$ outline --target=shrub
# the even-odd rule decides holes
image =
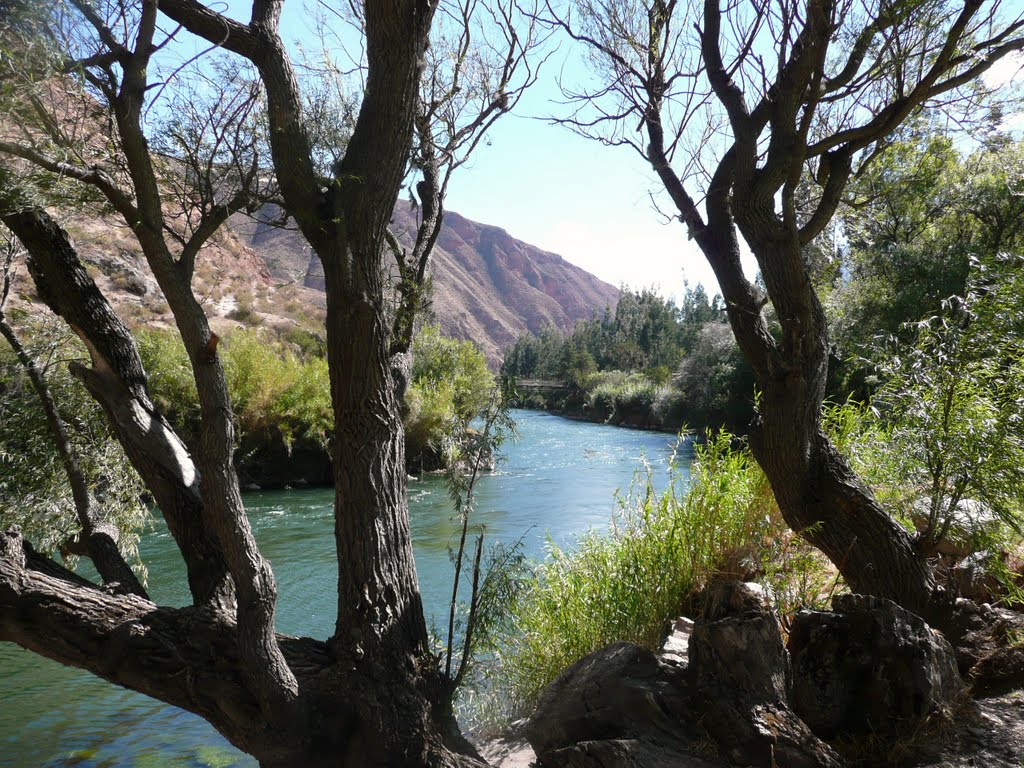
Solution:
[[[240,329],[222,341],[220,349],[239,435],[278,431],[288,446],[298,439],[313,439],[326,446],[333,422],[327,361],[316,353],[322,341],[307,332],[289,334],[289,341],[299,344],[306,352],[304,358],[296,354],[291,343],[272,340],[256,330]],[[444,464],[454,458],[455,438],[488,402],[495,383],[482,354],[471,343],[442,337],[437,328],[427,328],[416,338],[413,380],[407,392],[406,411],[407,454],[413,460],[427,449]],[[199,420],[198,399],[187,355],[176,332],[148,329],[137,332],[138,343],[155,401],[190,442],[194,440]]]
[[[413,347],[414,363],[412,381],[406,395],[406,413],[405,420],[407,452],[411,464],[430,469],[446,466],[456,459],[458,438],[472,420],[488,405],[495,387],[494,377],[488,369],[483,355],[470,341],[461,341],[444,337],[437,326],[426,326],[417,335]]]
[[[317,357],[303,362],[282,342],[269,341],[256,331],[240,329],[224,340],[221,346],[222,359],[232,401],[232,408],[240,434],[277,430],[288,445],[299,437],[311,438],[325,444],[333,421],[326,361]],[[194,438],[199,419],[199,405],[188,357],[177,333],[150,329],[137,332],[137,338],[144,365],[149,375],[151,391],[158,405],[188,438]]]
[[[150,393],[156,405],[175,425],[181,431],[186,440],[194,434],[199,420],[199,406],[197,393],[188,356],[177,333],[169,330],[142,328],[135,330],[135,338],[144,367],[148,375]]]

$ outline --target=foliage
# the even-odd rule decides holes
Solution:
[[[875,400],[888,426],[887,446],[891,460],[900,463],[906,483],[918,487],[928,503],[922,532],[922,546],[927,552],[938,545],[957,521],[960,503],[968,499],[982,502],[1006,524],[1020,531],[1024,500],[1024,378],[1024,313],[1020,290],[1024,285],[1024,257],[1004,257],[976,266],[965,298],[943,302],[943,313],[914,324],[915,342],[901,345],[890,337],[876,366],[885,381]]]
[[[585,406],[592,418],[603,422],[624,423],[644,423],[655,402],[665,388],[659,385],[644,373],[625,373],[618,370],[593,374],[583,383],[586,394]]]
[[[79,534],[81,527],[68,481],[39,399],[13,352],[5,346],[0,351],[0,481],[0,531],[17,524],[38,550],[50,554],[58,554],[65,542]],[[23,335],[32,341],[26,348],[39,362],[69,433],[70,445],[77,457],[89,489],[104,520],[115,524],[121,532],[119,545],[129,564],[144,578],[145,571],[138,554],[139,533],[150,521],[150,513],[143,501],[144,487],[111,433],[101,409],[68,370],[67,362],[84,358],[85,350],[75,339],[52,323],[39,323]]]
[[[458,459],[461,440],[471,420],[483,411],[491,401],[495,388],[494,376],[487,368],[485,356],[469,341],[461,341],[444,337],[437,326],[425,326],[414,339],[412,380],[406,395],[405,423],[407,450],[410,465],[423,464],[427,469],[448,466]]]
[[[638,370],[660,367],[674,369],[684,353],[683,340],[694,318],[650,290],[636,291],[622,290],[614,312],[606,309],[603,316],[589,321],[579,321],[571,334],[565,335],[550,327],[543,329],[540,335],[525,334],[507,352],[502,369],[504,375],[526,378],[559,379],[578,382],[595,370]],[[702,288],[698,287],[690,294],[693,314],[702,312],[701,300],[710,308]]]
[[[944,129],[918,120],[851,186],[851,205],[843,210],[840,228],[829,234],[834,240],[840,231],[843,239],[828,248],[840,253],[830,284],[820,286],[840,358],[833,380],[833,394],[843,398],[847,390],[869,395],[871,383],[864,361],[876,335],[883,334],[907,343],[915,337],[917,321],[936,315],[947,298],[966,295],[972,263],[994,259],[998,253],[1019,251],[1024,244],[1024,197],[1020,193],[1024,170],[1024,145],[997,136],[971,154],[962,155]]]
[[[455,569],[452,586],[443,669],[451,704],[456,696],[467,714],[473,710],[473,701],[480,692],[486,690],[501,641],[511,629],[507,606],[515,600],[523,588],[528,570],[520,541],[510,545],[496,541],[484,552],[485,529],[472,522],[475,486],[485,469],[493,467],[497,453],[503,443],[518,436],[508,408],[509,396],[507,389],[494,389],[490,401],[481,414],[479,429],[465,430],[460,451],[461,461],[449,467],[445,475],[446,483],[460,527],[459,547],[448,550]],[[468,602],[459,597],[468,580],[470,595]],[[467,550],[467,542],[472,550],[472,557]],[[469,543],[471,533],[475,541]]]
[[[676,430],[684,421],[702,427],[712,425],[743,429],[752,417],[751,398],[753,387],[751,370],[734,342],[719,296],[709,299],[702,286],[686,286],[680,308],[650,292],[622,291],[614,314],[606,310],[603,317],[577,323],[572,333],[565,336],[549,326],[537,336],[525,334],[508,350],[502,368],[503,375],[527,379],[562,380],[574,390],[568,398],[547,397],[539,405],[555,410],[575,410],[592,420]]]
[[[237,330],[221,344],[221,351],[237,426],[241,434],[272,430],[277,430],[288,445],[298,438],[311,439],[325,445],[333,422],[326,360],[315,356],[302,360],[284,343],[266,339],[256,330]],[[155,401],[187,437],[194,438],[198,422],[198,400],[188,358],[178,335],[172,331],[141,329],[136,334],[143,363],[150,377],[150,387]]]
[[[753,417],[753,403],[754,381],[751,367],[737,346],[730,327],[724,318],[704,322],[693,336],[689,352],[678,367],[672,382],[673,388],[677,391],[681,405],[681,416],[686,422],[700,426],[724,425],[733,430],[745,429]]]
[[[238,329],[222,342],[221,349],[239,435],[277,431],[289,446],[297,439],[312,440],[326,446],[333,421],[326,359],[317,354],[323,342],[307,333],[288,337],[299,345],[300,355],[294,351],[295,344],[268,339],[257,330]],[[412,466],[421,460],[431,468],[446,466],[458,457],[459,441],[469,423],[486,407],[495,385],[483,354],[470,342],[445,338],[435,326],[425,327],[415,339],[413,377],[406,395],[405,419],[408,455]],[[137,339],[154,399],[189,440],[194,440],[198,423],[198,401],[188,358],[176,332],[140,328]]]

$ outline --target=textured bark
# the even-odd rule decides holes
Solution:
[[[324,265],[327,297],[327,343],[337,447],[335,462],[336,503],[335,531],[339,562],[338,614],[336,638],[340,643],[391,644],[419,654],[426,650],[427,635],[412,552],[405,481],[404,436],[390,358],[390,328],[386,322],[385,297],[386,233],[410,152],[420,73],[432,14],[426,3],[369,3],[366,9],[368,73],[365,96],[347,153],[336,170],[337,180],[332,199],[338,236],[332,248],[317,251]]]

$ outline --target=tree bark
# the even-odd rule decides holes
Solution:
[[[934,614],[934,586],[928,565],[915,549],[909,533],[891,518],[852,471],[821,430],[820,420],[807,412],[803,404],[814,401],[799,400],[799,387],[769,384],[761,389],[761,417],[752,427],[750,438],[752,452],[771,483],[780,510],[788,525],[824,553],[837,567],[853,592],[886,597],[926,619]]]

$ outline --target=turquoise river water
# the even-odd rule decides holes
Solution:
[[[6,644],[0,644],[0,766],[11,768],[71,766],[145,768],[227,768],[256,766],[256,761],[236,750],[199,717]],[[588,528],[606,529],[614,509],[615,491],[626,491],[643,457],[652,468],[656,484],[664,487],[675,442],[673,436],[577,422],[538,412],[514,411],[521,439],[502,448],[505,458],[495,473],[482,477],[476,489],[476,521],[485,525],[490,540],[514,541],[522,537],[528,555],[540,558],[548,538],[563,545]],[[263,554],[271,560],[279,587],[278,627],[281,632],[325,638],[334,625],[336,573],[332,532],[332,490],[325,489],[246,493],[245,503]],[[409,482],[410,514],[418,570],[428,621],[435,616],[439,626],[450,595],[452,571],[447,549],[455,533],[450,501],[441,477],[427,477]],[[144,536],[140,548],[148,566],[150,595],[161,605],[187,604],[181,561],[166,529],[159,520]],[[685,473],[690,453],[688,444],[679,450],[679,472]]]

